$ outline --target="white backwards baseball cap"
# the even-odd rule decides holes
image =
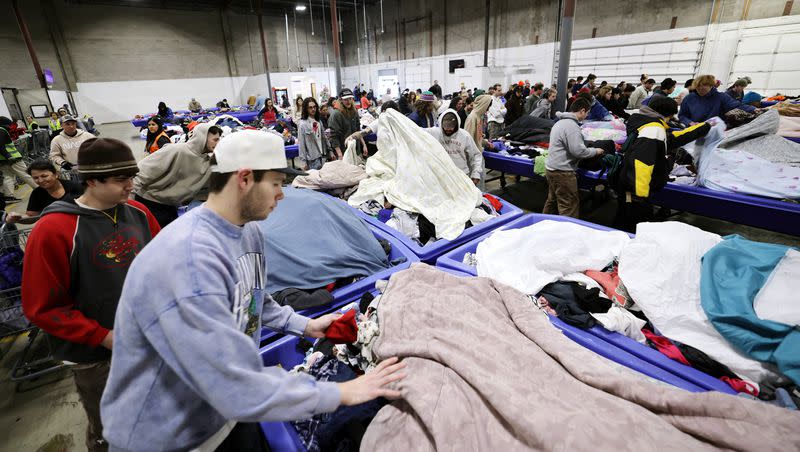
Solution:
[[[295,175],[308,175],[304,172],[287,166],[283,139],[274,133],[255,130],[245,130],[232,133],[222,138],[214,150],[216,165],[212,165],[212,172],[221,173],[228,173],[235,172],[241,169],[262,170],[268,170]]]

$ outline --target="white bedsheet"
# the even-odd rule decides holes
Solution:
[[[383,204],[385,198],[393,205],[409,212],[421,213],[436,227],[436,238],[452,240],[460,235],[482,196],[479,190],[464,172],[458,169],[439,142],[399,112],[394,110],[388,110],[380,116],[380,131],[377,142],[378,152],[367,160],[366,167],[368,178],[360,182],[358,189],[348,200],[350,205],[356,206],[373,199]]]
[[[601,231],[574,223],[549,220],[545,220],[521,229],[498,230],[480,243],[476,251],[478,276],[490,277],[515,288],[527,294],[536,294],[546,285],[574,272],[582,272],[588,270],[601,270],[613,261],[630,238],[626,233],[618,231]]]
[[[778,375],[760,363],[735,350],[716,330],[708,319],[700,303],[701,257],[723,239],[719,236],[679,222],[641,223],[637,226],[636,237],[622,249],[619,264],[619,275],[629,293],[654,326],[665,336],[701,350],[712,358],[725,365],[742,378],[754,382],[760,383],[777,379]]]

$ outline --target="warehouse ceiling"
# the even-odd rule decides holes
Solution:
[[[182,10],[197,11],[226,9],[239,14],[257,14],[260,7],[265,15],[278,10],[282,13],[285,9],[291,9],[297,6],[307,6],[311,4],[316,7],[329,6],[330,0],[281,0],[193,0],[189,1],[165,0],[65,0],[67,4],[94,5],[122,6],[138,8],[147,8],[167,10]],[[354,6],[354,0],[337,0],[337,6],[342,7],[346,6],[350,7]],[[370,5],[377,3],[381,0],[357,0],[359,7],[363,3]]]

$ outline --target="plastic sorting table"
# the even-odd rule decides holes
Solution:
[[[800,204],[774,199],[739,193],[724,192],[696,186],[668,183],[665,187],[652,193],[650,199],[651,203],[678,211],[683,211],[787,234],[800,236]],[[513,156],[507,156],[485,151],[484,156],[486,169],[494,169],[506,173],[535,178],[542,178],[533,172],[533,161]],[[577,169],[579,187],[586,189],[593,189],[598,186],[607,184],[605,171],[592,171]]]
[[[191,113],[186,110],[173,111],[175,117],[169,122],[179,122],[187,117],[188,117],[194,120],[206,117],[212,114],[219,116],[217,113],[220,108],[213,108],[205,109],[198,113]],[[258,115],[258,111],[248,110],[234,111],[224,113],[236,117],[243,122],[250,122]],[[135,118],[130,121],[132,125],[138,128],[145,127],[150,117],[157,115],[155,113],[145,115],[141,118]]]
[[[585,330],[569,325],[557,318],[551,317],[551,321],[569,337],[584,346],[618,363],[661,381],[695,392],[712,390],[732,394],[737,394],[732,388],[720,380],[690,367],[672,360],[658,352],[619,333],[609,331],[600,326]],[[437,261],[437,267],[453,270],[475,276],[477,275],[477,269],[461,262],[465,254],[475,252],[479,243],[486,239],[491,234],[486,234],[440,257]],[[554,215],[528,214],[497,229],[502,230],[523,228],[544,220],[569,222],[604,231],[612,231],[613,229],[576,219]]]
[[[546,178],[534,172],[534,160],[512,155],[503,155],[496,152],[488,151],[483,151],[484,163],[486,169],[498,171],[502,173],[542,180]],[[578,176],[578,183],[580,188],[591,190],[597,186],[605,184],[605,177],[606,175],[604,170],[591,171],[580,168],[575,172]],[[501,186],[505,186],[504,177],[501,181]]]
[[[328,305],[297,311],[302,315],[308,317],[317,317],[336,310],[347,304],[359,300],[363,294],[373,289],[376,282],[382,279],[388,279],[392,274],[408,268],[413,263],[419,261],[418,257],[395,237],[382,230],[369,227],[375,238],[390,241],[392,248],[388,257],[389,261],[401,258],[406,258],[404,262],[388,268],[362,279],[342,287],[335,289],[332,293],[334,301]],[[266,328],[262,328],[261,343],[274,341],[280,334]]]
[[[668,183],[665,187],[652,193],[650,200],[653,204],[672,209],[743,224],[792,235],[800,236],[800,204],[791,202],[745,194],[717,191],[702,187]]]
[[[524,212],[519,208],[498,197],[503,204],[498,216],[482,223],[465,229],[461,235],[452,241],[441,239],[423,246],[415,242],[400,232],[388,226],[377,219],[357,208],[354,208],[359,216],[366,220],[373,227],[384,231],[396,238],[416,255],[420,261],[433,264],[440,255],[474,238],[482,235],[521,216]]]

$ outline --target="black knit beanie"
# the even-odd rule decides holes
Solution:
[[[111,138],[92,138],[82,143],[78,152],[78,172],[84,180],[104,178],[118,176],[135,176],[138,172],[138,167],[130,147],[122,141]]]
[[[0,116],[0,126],[5,127],[11,125],[13,121],[9,118],[4,116]]]

